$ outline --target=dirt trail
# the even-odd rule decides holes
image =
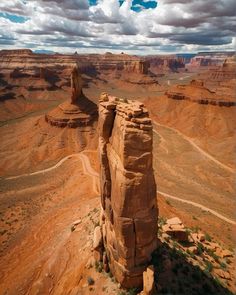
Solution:
[[[83,168],[85,174],[91,176],[93,181],[93,191],[97,194],[99,195],[99,184],[98,179],[99,181],[99,175],[91,166],[89,158],[85,154],[81,153],[80,152],[79,156],[82,162]]]
[[[224,221],[231,224],[236,225],[236,222],[230,219],[229,219],[213,210],[206,207],[198,203],[191,201],[182,199],[171,195],[163,192],[161,191],[156,191],[165,197],[188,204],[201,209],[202,210],[210,213]]]
[[[85,264],[91,255],[90,251],[92,238],[91,235],[94,226],[90,219],[92,210],[99,205],[98,191],[96,186],[92,187],[90,177],[92,177],[94,184],[98,179],[97,175],[86,162],[85,158],[79,154],[73,154],[62,159],[55,165],[49,168],[35,172],[38,174],[43,174],[59,167],[66,161],[72,157],[80,158],[83,164],[80,164],[75,174],[69,180],[67,192],[62,199],[58,198],[58,202],[49,211],[35,217],[33,221],[28,226],[27,231],[27,235],[19,239],[15,246],[9,249],[4,256],[1,257],[0,268],[0,289],[5,295],[46,294],[78,294],[81,287],[78,283],[80,281]],[[79,219],[82,220],[75,231],[71,233],[71,226],[74,221]],[[60,194],[60,189],[55,189],[55,194]],[[30,177],[31,173],[19,176]]]
[[[7,180],[17,179],[23,177],[31,176],[41,174],[52,171],[53,170],[61,166],[64,162],[73,157],[79,157],[79,153],[75,154],[72,154],[67,156],[62,159],[57,163],[54,166],[44,169],[30,173],[20,174],[22,175],[13,176],[5,178]]]
[[[92,167],[89,160],[88,156],[81,152],[81,153],[69,155],[60,160],[57,164],[49,168],[38,171],[32,173],[20,175],[12,177],[6,178],[7,179],[11,179],[38,174],[48,172],[61,166],[64,162],[73,157],[81,158],[80,159],[82,163],[84,174],[91,176],[93,181],[93,191],[97,194],[99,194],[99,188],[98,181],[99,175]],[[178,201],[194,206],[210,213],[224,221],[231,224],[236,225],[236,222],[232,220],[227,218],[219,213],[213,210],[198,203],[179,198],[168,194],[161,191],[156,191],[166,197],[171,198]],[[208,155],[208,157],[212,157],[198,147],[197,149],[202,153]],[[219,163],[218,162],[217,160],[213,158],[215,162]],[[154,124],[159,125],[163,125],[154,123]],[[154,132],[157,133],[156,129]],[[222,166],[223,164],[219,162]]]
[[[204,156],[211,160],[215,163],[228,171],[232,173],[235,173],[235,170],[232,168],[224,164],[218,160],[208,153],[198,146],[195,142],[185,135],[179,131],[171,127],[164,125],[161,124],[155,121],[153,121],[153,123],[154,125],[164,127],[173,131],[179,135],[187,141]],[[155,129],[154,132],[159,135],[157,131]]]

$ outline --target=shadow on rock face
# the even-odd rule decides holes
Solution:
[[[15,97],[15,93],[11,92],[8,92],[8,93],[0,95],[0,102],[3,102],[7,100],[13,99],[17,98]]]

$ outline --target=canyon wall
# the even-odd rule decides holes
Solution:
[[[176,55],[166,55],[162,56],[152,56],[146,57],[146,61],[148,61],[150,65],[150,71],[155,74],[158,75],[159,73],[159,75],[171,72],[178,72],[179,70],[183,70],[187,61],[186,59],[181,57],[177,57]]]
[[[206,87],[203,81],[197,80],[192,80],[189,85],[178,85],[174,86],[169,90],[164,93],[168,96],[166,97],[177,100],[184,100],[189,101],[200,104],[209,105],[231,107],[236,105],[235,97],[234,96],[229,94],[230,93],[221,95],[221,93],[217,93],[207,88]]]
[[[117,280],[122,286],[127,288],[136,287],[142,285],[143,274],[151,260],[151,255],[157,245],[157,218],[156,187],[152,164],[152,125],[147,110],[143,104],[129,100],[121,100],[111,97],[104,93],[101,97],[99,107],[99,151],[101,167],[101,196],[102,214],[101,223],[103,242],[110,270]]]
[[[36,54],[29,50],[0,50],[0,56],[1,72],[8,72],[18,68],[24,69],[28,71],[31,75],[35,75],[36,68],[45,68],[57,70],[59,71],[68,67],[72,67],[74,63],[78,63],[82,73],[93,74],[98,72],[109,71],[120,71],[130,73],[147,74],[149,67],[149,62],[142,58],[137,56],[133,56],[125,54],[114,54],[108,53],[103,55],[99,54],[74,54],[68,55],[64,54]]]

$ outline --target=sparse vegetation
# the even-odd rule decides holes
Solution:
[[[171,202],[168,200],[166,200],[166,204],[170,206],[172,206]]]
[[[97,262],[96,260],[95,264],[95,268],[97,272],[101,273],[103,270],[103,263],[101,262]]]
[[[207,253],[207,254],[213,258],[216,262],[218,262],[220,257],[216,255],[214,251],[212,249],[204,248],[204,249]]]
[[[226,263],[222,261],[221,260],[220,265],[221,269],[225,270],[227,267]]]
[[[207,233],[205,235],[205,240],[211,242],[212,240],[211,236]]]
[[[160,216],[158,219],[158,225],[161,227],[166,224],[166,218]]]
[[[197,245],[197,251],[200,256],[204,251],[204,245],[203,247],[202,243],[198,242]]]
[[[87,279],[87,282],[89,286],[94,285],[95,282],[93,278],[89,276]]]
[[[187,249],[186,253],[192,258],[196,257],[195,256],[195,254],[191,251],[188,249]]]
[[[212,272],[213,268],[213,266],[211,262],[209,261],[205,261],[205,270],[208,274],[208,272]]]
[[[200,230],[201,229],[197,226],[193,227],[192,226],[191,231],[194,233],[198,233]]]

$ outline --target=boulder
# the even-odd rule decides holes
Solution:
[[[146,271],[143,272],[143,291],[139,294],[142,295],[151,295],[155,294],[156,288],[155,289],[154,273],[154,269],[153,265],[151,265],[147,267]]]
[[[95,261],[102,261],[103,257],[103,242],[101,228],[102,227],[99,226],[95,227],[93,241],[93,248]]]

